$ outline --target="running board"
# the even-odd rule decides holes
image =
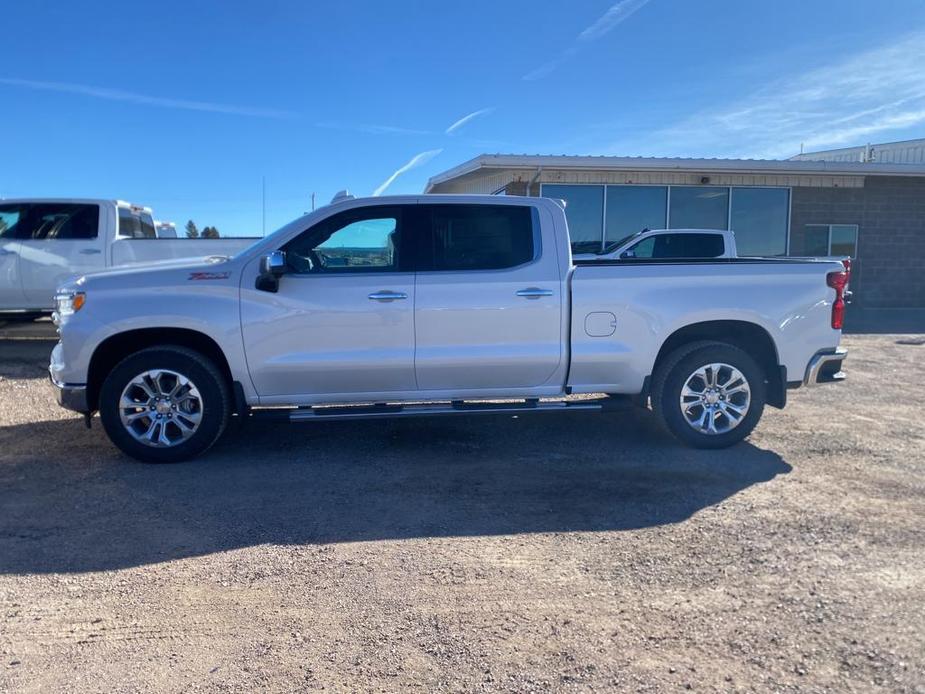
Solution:
[[[318,406],[298,409],[290,412],[289,419],[293,422],[305,421],[408,417],[421,416],[463,415],[482,414],[528,414],[544,412],[560,412],[578,410],[602,410],[601,404],[596,402],[591,403],[559,401],[541,402],[537,401],[492,403],[456,401],[452,403],[414,404],[407,405],[397,404],[380,404],[365,406],[356,405],[340,406]]]

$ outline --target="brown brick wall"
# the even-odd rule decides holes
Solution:
[[[925,308],[925,178],[895,177],[866,177],[864,188],[820,188],[796,187],[792,188],[791,234],[800,235],[805,224],[855,224],[859,225],[857,258],[852,280],[856,303],[864,308]]]

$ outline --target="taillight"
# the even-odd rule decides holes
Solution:
[[[832,306],[831,327],[834,329],[842,329],[844,320],[845,308],[845,289],[849,279],[849,271],[840,271],[828,273],[826,279],[827,285],[836,290],[836,296]]]

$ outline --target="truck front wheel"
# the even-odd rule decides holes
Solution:
[[[729,344],[717,342],[696,342],[681,348],[668,356],[656,371],[652,391],[653,408],[670,432],[681,441],[698,448],[722,448],[730,446],[745,438],[756,426],[762,414],[766,399],[765,377],[761,369],[746,352]]]
[[[227,381],[212,361],[200,353],[180,346],[165,346],[145,349],[130,355],[114,367],[100,389],[99,408],[101,421],[110,440],[126,454],[141,461],[162,463],[183,461],[201,454],[214,444],[225,429],[231,411],[231,397]]]

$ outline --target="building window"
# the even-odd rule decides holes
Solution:
[[[856,257],[856,252],[858,229],[857,225],[834,224],[830,225],[814,224],[806,224],[801,232],[791,234],[790,256],[845,256]]]
[[[608,185],[590,184],[542,184],[541,196],[565,200],[573,253],[592,253],[644,229],[675,228],[734,230],[738,252],[742,256],[773,256],[786,254],[789,221],[790,189],[777,187],[675,186],[619,184]]]
[[[727,229],[729,205],[729,187],[694,186],[671,186],[669,213],[669,228]]]
[[[645,229],[657,229],[666,228],[667,186],[608,185],[606,189],[606,201],[605,240],[607,244],[616,242]]]
[[[732,188],[731,209],[731,228],[735,234],[738,256],[777,256],[786,254],[789,207],[789,188],[751,188]]]
[[[565,209],[573,253],[593,253],[601,250],[603,243],[603,221],[604,185],[571,185],[543,184],[541,194],[545,197],[564,200],[566,204]]]

